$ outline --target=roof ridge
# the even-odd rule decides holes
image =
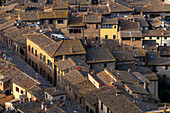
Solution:
[[[113,1],[112,2],[117,4],[115,5],[119,5],[132,11],[134,11],[134,10],[128,7],[121,4],[117,2],[113,2]]]
[[[69,60],[74,64],[72,65],[76,66],[76,64],[73,60],[73,59],[69,57]]]
[[[14,67],[14,68],[24,74],[24,75],[32,80],[37,83],[39,84],[41,83],[35,80],[35,79],[31,77],[27,74],[21,70],[16,67]]]
[[[58,50],[63,43],[65,41],[63,40],[61,41],[60,42],[60,44],[53,54],[52,57],[54,56],[54,55]],[[59,42],[58,42],[58,43],[59,43]]]

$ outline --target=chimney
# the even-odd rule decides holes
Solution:
[[[128,69],[128,72],[131,73],[131,69]]]
[[[57,39],[57,36],[53,37],[56,39]]]
[[[140,15],[143,16],[143,12],[141,11]]]
[[[162,35],[165,35],[164,31],[163,33],[162,31]]]
[[[118,96],[122,93],[120,91],[116,91],[116,96]]]
[[[45,107],[45,111],[49,110],[48,109],[47,104]]]
[[[44,102],[42,102],[41,105],[41,109],[44,109]]]
[[[107,6],[109,7],[110,6],[109,1],[110,0],[107,0]]]
[[[66,56],[64,54],[62,57],[63,62],[65,59],[66,61]]]
[[[72,46],[70,49],[71,54],[72,53],[74,52]]]

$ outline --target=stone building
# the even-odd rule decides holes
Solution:
[[[86,14],[88,15],[84,15],[83,18],[83,22],[85,26],[84,31],[84,41],[87,43],[85,44],[90,43],[99,43],[100,41],[100,34],[101,22],[102,18],[101,18],[102,16],[101,15],[93,14]]]
[[[54,85],[56,85],[56,78],[55,74],[54,69],[55,68],[54,63],[60,60],[61,60],[63,55],[68,56],[73,58],[77,58],[85,61],[86,59],[86,52],[81,43],[79,40],[62,40],[57,42],[52,39],[41,33],[38,33],[34,34],[29,34],[24,36],[27,38],[27,62],[32,66],[34,70],[38,72],[49,81]]]
[[[89,65],[90,69],[95,71],[98,72],[103,70],[104,68],[112,66],[115,67],[115,59],[109,50],[110,49],[108,49],[104,47],[99,47],[95,48],[89,48],[85,51],[87,51],[87,64]]]
[[[118,39],[118,29],[119,31],[118,24],[118,19],[116,18],[112,19],[103,19],[102,24],[101,22],[100,34],[100,38],[101,42],[105,39]]]

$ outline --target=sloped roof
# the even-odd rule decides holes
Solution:
[[[116,18],[112,18],[114,19],[104,19],[102,23],[103,24],[109,24],[118,25],[118,19]]]
[[[133,61],[134,59],[131,53],[128,52],[130,51],[125,50],[122,50],[118,51],[114,51],[113,54],[117,61]]]
[[[22,21],[37,21],[38,19],[38,12],[20,12],[19,15],[19,19]]]
[[[45,94],[43,89],[42,89],[38,86],[34,85],[34,86],[28,89],[28,92],[33,95],[33,96],[39,100],[44,99],[45,98]]]
[[[71,16],[69,20],[68,26],[83,26],[83,17],[81,16],[79,17]]]
[[[14,19],[12,20],[10,20],[2,24],[0,24],[0,30],[2,30],[12,26],[16,23],[17,23]]]
[[[143,36],[154,36],[159,37],[170,36],[170,31],[168,30],[148,30],[143,32]]]
[[[154,5],[149,5],[146,7],[145,8],[141,8],[140,11],[145,12],[170,12],[170,4],[156,4]]]
[[[126,87],[132,91],[134,93],[142,94],[149,95],[149,94],[144,88],[137,84],[131,83],[126,83],[125,85],[124,83],[125,87]]]
[[[143,27],[149,27],[149,25],[146,20],[142,15],[134,15],[135,21],[135,22],[139,22],[140,26]]]
[[[97,98],[95,94],[97,90],[97,89],[89,80],[85,80],[83,81],[78,83],[73,86],[74,90],[78,92],[81,96],[85,98],[86,100],[87,101],[92,104],[92,105],[97,104]]]
[[[103,16],[99,15],[93,14],[89,14],[84,16],[84,21],[82,22],[87,23],[101,23],[101,17]]]
[[[69,3],[68,5],[68,1],[54,1],[53,4],[53,9],[68,9]]]
[[[134,57],[145,57],[146,56],[145,52],[147,52],[143,49],[130,49],[132,50],[128,50],[133,56]]]
[[[108,88],[104,90],[101,89],[96,95],[103,104],[109,108],[109,110],[113,111],[111,112],[120,113],[130,112],[137,113],[143,113],[143,111],[142,111],[134,104],[127,98],[122,94],[120,94],[116,96],[117,89],[113,87],[109,87],[108,85]]]
[[[133,12],[133,9],[127,7],[116,2],[113,2],[113,1],[109,3],[109,5],[111,12],[116,13],[117,12],[121,13],[122,12]]]
[[[18,6],[18,3],[16,3],[6,6],[0,7],[0,13],[1,13],[12,10],[14,9],[17,4]]]
[[[87,63],[92,63],[107,62],[111,62],[115,61],[115,59],[109,50],[109,49],[103,47],[99,47],[97,48],[90,48],[86,50],[87,52]]]
[[[50,87],[52,88],[46,88],[45,91],[46,92],[52,96],[55,96],[53,97],[60,95],[65,95],[66,93],[66,92],[59,88],[55,87]]]
[[[20,29],[13,30],[12,32],[10,31],[4,34],[5,36],[20,44],[22,46],[26,46],[26,38],[22,35],[29,33],[30,33],[36,30],[36,27],[35,27],[31,25],[29,26],[27,26]]]
[[[65,74],[63,78],[72,85],[74,85],[83,81],[86,80],[85,75],[83,75],[80,71],[76,70],[73,70],[69,72],[70,73]]]
[[[71,55],[82,54],[86,54],[86,52],[82,44],[81,44],[80,40],[63,40],[61,45],[55,53],[54,56],[63,55]],[[71,48],[72,50],[73,51],[70,50]]]
[[[129,38],[135,37],[135,38],[139,37],[139,38],[143,37],[142,32],[140,31],[120,31],[121,35],[121,38],[126,38],[131,37]]]
[[[83,61],[78,59],[74,59],[69,57],[68,59],[57,61],[59,62],[55,62],[56,67],[60,69],[60,70],[64,70],[75,66],[77,65],[82,66],[89,66]]]
[[[102,15],[106,14],[110,14],[110,8],[108,6],[102,5],[101,6],[97,5],[91,5],[89,9],[91,9],[89,10],[93,12],[92,13],[98,14],[102,14]]]
[[[40,83],[36,81],[32,78],[30,77],[26,74],[18,69],[14,67],[12,68],[11,69],[4,72],[3,75],[10,75],[12,78],[12,82],[27,90],[33,86],[33,85],[37,85],[40,84]]]
[[[53,57],[56,51],[56,49],[57,51],[59,47],[63,41],[57,42],[56,42],[45,35],[41,33],[37,33],[35,34],[29,34],[23,35],[28,39],[32,41],[32,42],[36,44],[43,50],[48,54],[49,54],[49,56]]]
[[[34,43],[36,44],[43,50],[51,57],[62,55],[69,55],[82,54],[86,54],[85,50],[82,45],[80,41],[78,40],[64,40],[57,42],[56,42],[45,35],[41,33],[35,33],[37,34],[33,34],[23,35],[26,37]]]
[[[127,20],[123,19],[119,19],[119,23],[121,31],[140,31],[140,26],[139,22],[134,22]]]
[[[46,19],[59,18],[67,18],[68,16],[68,10],[56,10],[53,12],[39,12],[38,15],[38,19]]]

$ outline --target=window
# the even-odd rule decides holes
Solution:
[[[101,102],[101,110],[103,110],[103,102]]]
[[[28,49],[30,52],[30,46],[29,44]]]
[[[152,39],[152,37],[149,37],[149,39]]]
[[[58,20],[58,24],[63,24],[63,20]]]
[[[51,19],[49,19],[49,24],[53,24],[53,20]]]
[[[107,113],[109,113],[109,108],[107,108]]]
[[[164,37],[165,41],[167,38],[168,37]]]
[[[37,50],[35,50],[35,56],[37,56]]]
[[[126,41],[127,40],[131,40],[131,38],[122,38],[122,40]]]
[[[164,46],[167,46],[167,43],[164,43]]]
[[[32,67],[34,70],[34,62],[32,60]]]
[[[69,91],[71,91],[71,88],[69,88]]]
[[[90,113],[94,113],[92,109],[90,109]]]
[[[77,94],[75,94],[75,100],[77,100]]]
[[[31,64],[31,60],[29,58],[28,62],[30,66]]]
[[[113,39],[116,39],[116,35],[113,35]]]
[[[19,92],[19,88],[17,87],[16,86],[16,91]]]
[[[89,108],[90,107],[86,106],[86,111],[89,112]]]
[[[113,25],[108,24],[106,25],[101,25],[101,28],[113,28]]]
[[[168,66],[165,66],[165,70],[168,70]]]
[[[43,77],[47,76],[46,75],[46,71],[43,71]]]
[[[32,46],[32,53],[34,53],[34,48]]]
[[[48,96],[46,93],[46,98],[47,100]]]
[[[35,70],[37,73],[37,64],[35,62]]]
[[[73,33],[73,29],[69,29],[69,33]]]
[[[52,85],[52,77],[49,77],[49,80]]]
[[[107,67],[107,63],[104,63],[104,67]]]
[[[20,48],[20,52],[23,56],[24,54],[24,50]]]
[[[41,52],[40,54],[40,60],[42,60],[42,56],[43,56]]]
[[[23,94],[23,91],[21,89],[21,94]]]
[[[105,39],[108,39],[108,35],[105,35]]]
[[[49,82],[50,78],[50,75],[48,73],[47,75],[47,79]]]
[[[47,64],[50,65],[50,61],[48,60],[47,59]]]
[[[78,99],[80,100],[80,104],[82,104],[81,97]]]
[[[156,38],[159,40],[159,37]]]
[[[116,26],[113,27],[116,29]]]
[[[98,24],[96,24],[96,29],[98,29]]]
[[[41,67],[40,69],[40,75],[44,74],[43,73],[43,71]]]
[[[46,56],[44,54],[43,61],[44,62],[46,62]]]
[[[96,37],[96,41],[98,41],[98,37]]]

